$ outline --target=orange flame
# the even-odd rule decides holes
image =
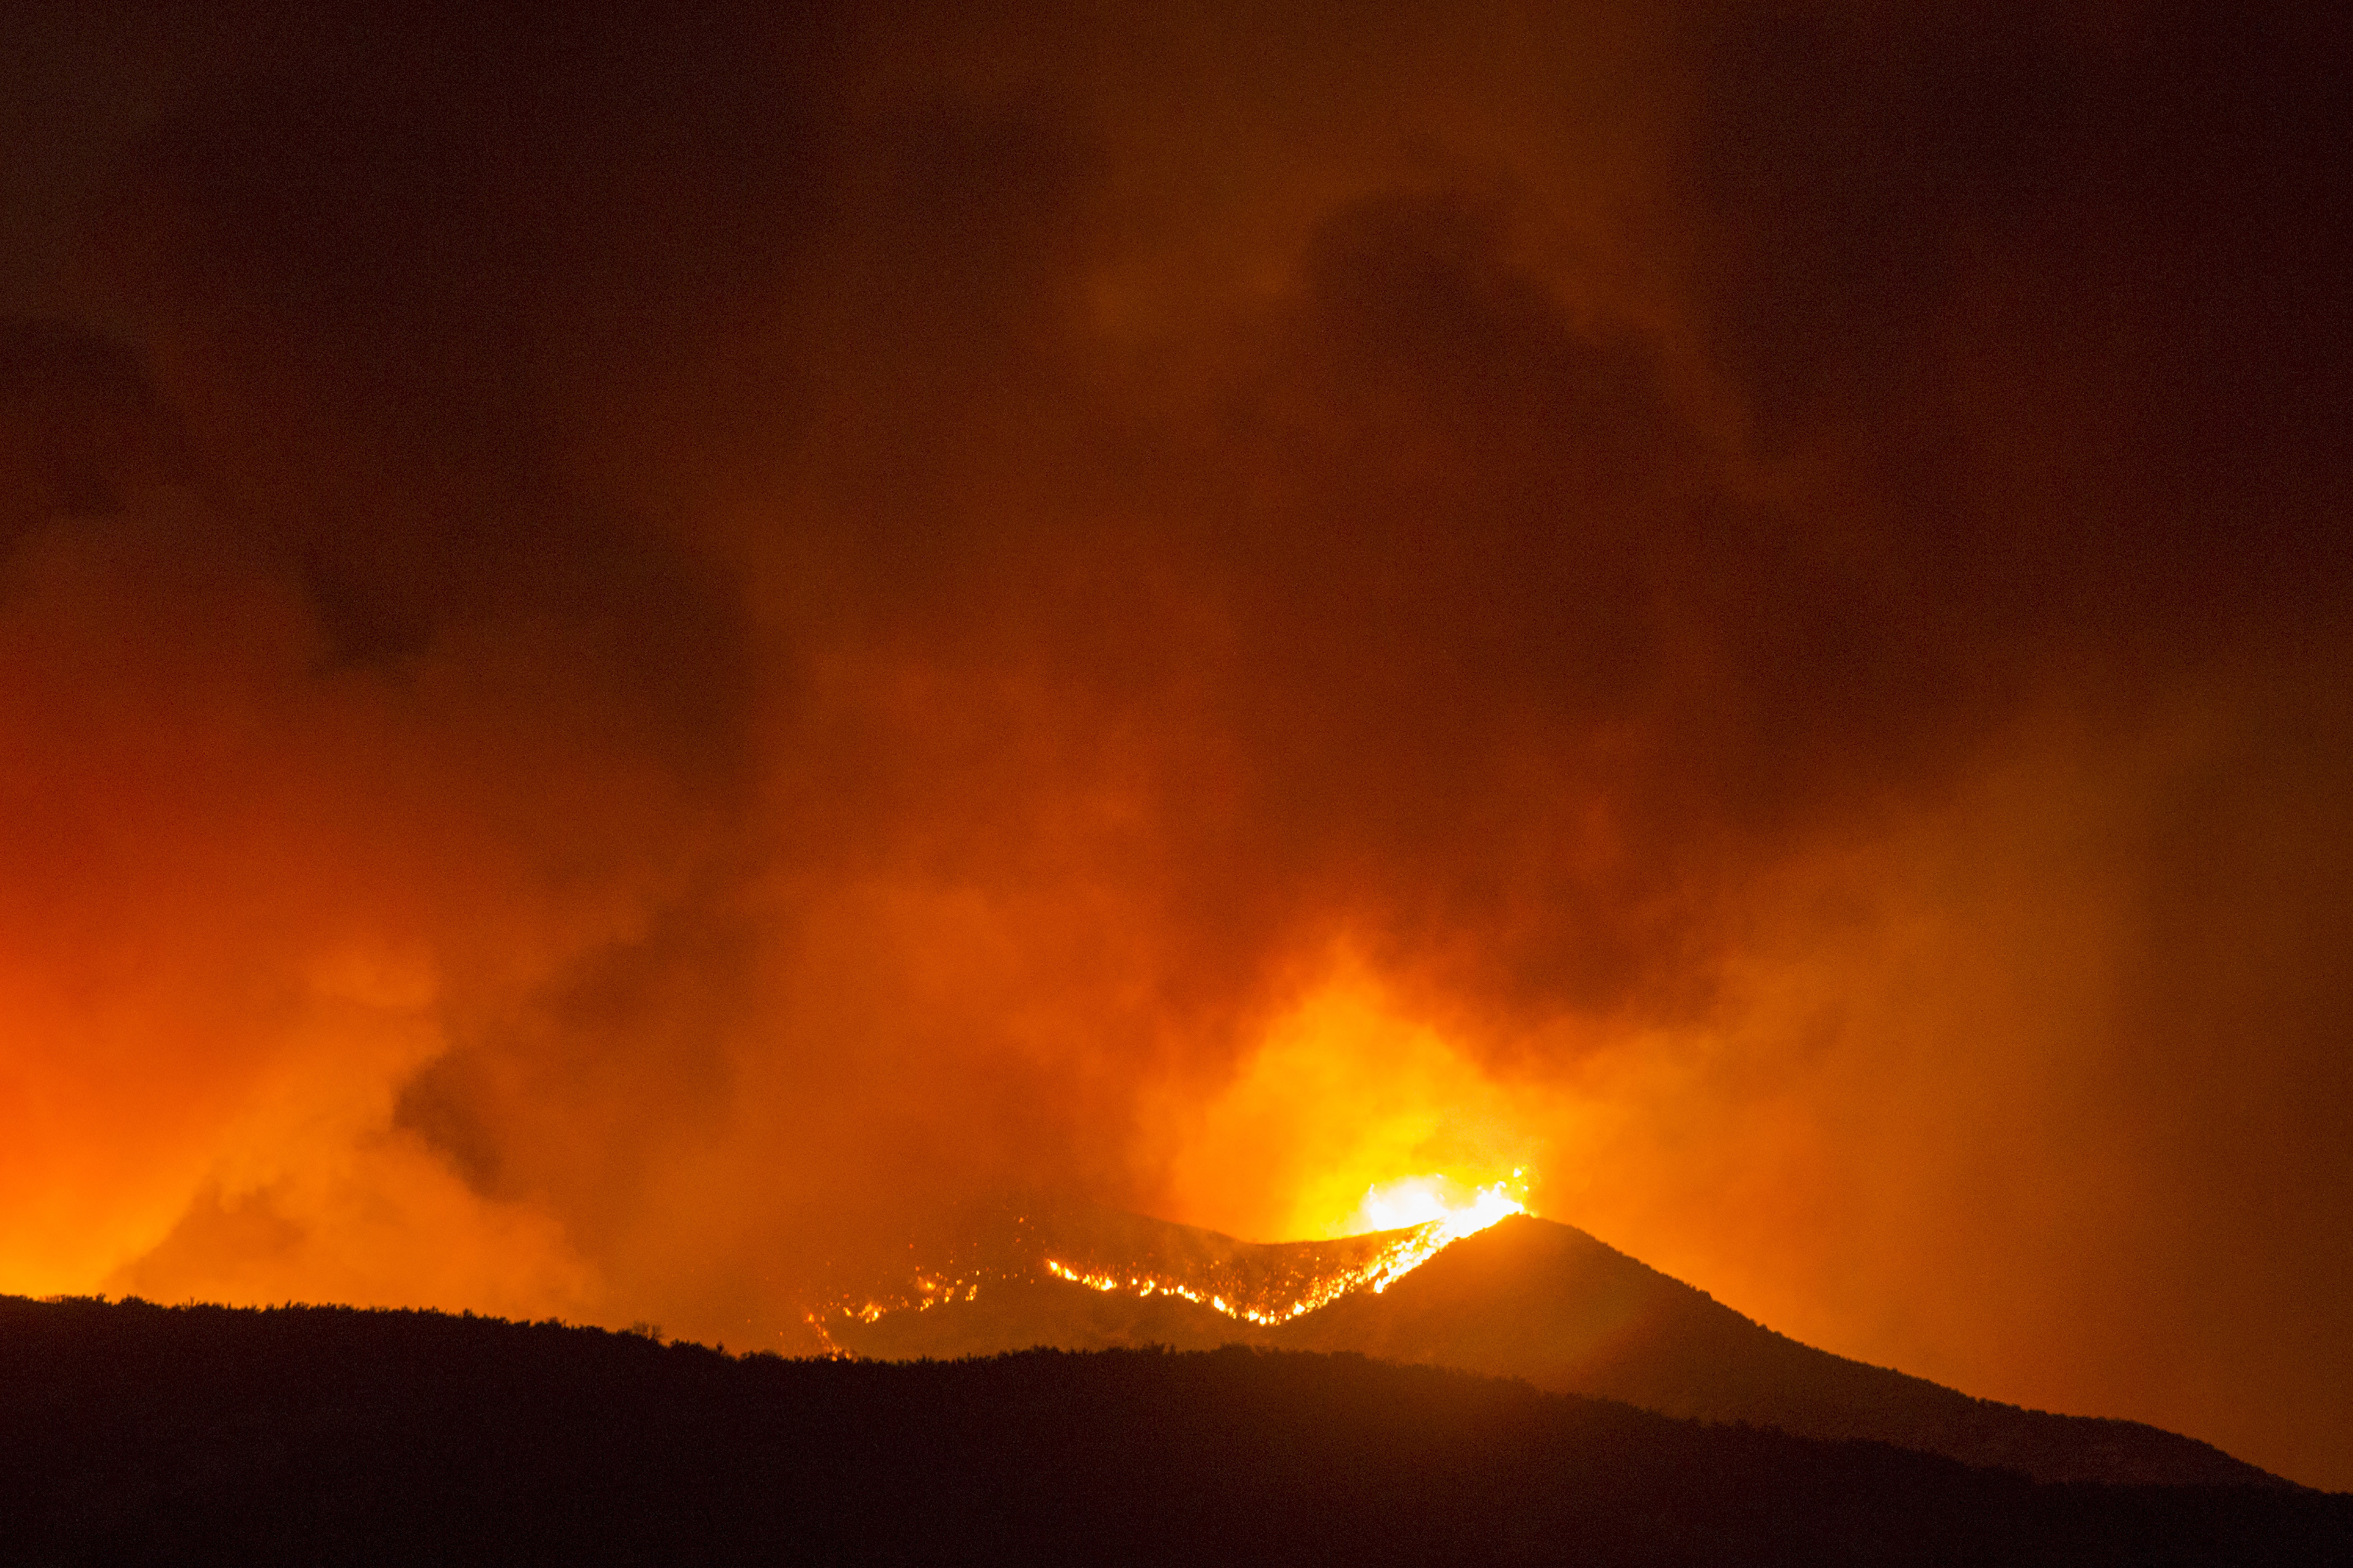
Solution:
[[[1461,1189],[1442,1176],[1413,1177],[1369,1187],[1358,1213],[1368,1215],[1413,1215],[1395,1240],[1365,1263],[1318,1277],[1302,1293],[1276,1301],[1242,1304],[1160,1276],[1088,1273],[1050,1258],[1044,1265],[1052,1277],[1103,1292],[1124,1292],[1142,1297],[1173,1295],[1261,1328],[1278,1326],[1364,1289],[1378,1294],[1455,1241],[1485,1229],[1512,1215],[1528,1212],[1525,1202],[1509,1190],[1515,1182],[1525,1190],[1524,1170],[1514,1170],[1513,1180],[1473,1189],[1466,1201],[1455,1195]],[[1371,1229],[1398,1228],[1393,1225],[1374,1225]]]

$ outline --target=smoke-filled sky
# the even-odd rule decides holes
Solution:
[[[2310,1483],[2353,1488],[2353,551],[2347,542],[2353,313],[2338,27],[2225,5],[1342,5],[617,8],[58,4],[9,7],[0,78],[0,1290],[440,1304],[800,1349],[801,1302],[961,1205],[1018,1191],[1104,1202],[1267,1239],[1342,1228],[1372,1181],[1526,1175],[1533,1203],[1799,1338],[2007,1401],[2166,1424]]]

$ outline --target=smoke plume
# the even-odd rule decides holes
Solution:
[[[2353,571],[2348,571],[2348,200],[2327,28],[2201,7],[1759,5],[1731,7],[1256,8],[1144,20],[1117,6],[596,8],[554,27],[505,6],[34,7],[8,67],[0,358],[0,1289],[417,1303],[620,1323],[801,1351],[803,1302],[960,1204],[1039,1191],[1275,1238],[1342,1223],[1374,1180],[1529,1171],[1535,1204],[1801,1338],[2020,1403],[2158,1421],[2310,1482],[2353,1486],[2341,1298],[2353,1257],[2353,975],[2340,956],[2353,878]]]

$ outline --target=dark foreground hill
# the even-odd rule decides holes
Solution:
[[[731,1359],[713,1351],[556,1325],[331,1309],[256,1310],[0,1300],[0,1560],[9,1563],[662,1563],[978,1562],[1473,1563],[2321,1563],[2353,1560],[2353,1498],[2273,1489],[2050,1486],[1883,1445],[1812,1441],[1753,1428],[1711,1426],[1435,1369],[1237,1348],[1206,1353],[1044,1352],[948,1364]]]
[[[1908,1374],[1842,1358],[1788,1339],[1570,1226],[1517,1215],[1451,1245],[1378,1294],[1358,1291],[1273,1328],[1256,1327],[1183,1299],[1100,1291],[1039,1273],[1022,1279],[1010,1261],[970,1299],[833,1325],[838,1346],[860,1355],[900,1359],[978,1354],[1042,1345],[1081,1350],[1155,1343],[1202,1349],[1235,1341],[1287,1349],[1339,1352],[1518,1378],[1549,1392],[1606,1397],[1675,1416],[1773,1426],[1805,1436],[1882,1441],[2053,1481],[2229,1486],[2288,1484],[2205,1443],[2138,1422],[2049,1414],[1977,1398]],[[1125,1215],[1089,1226],[1058,1215],[1051,1243],[1112,1274],[1178,1274],[1192,1258],[1208,1258],[1202,1294],[1287,1266],[1298,1247],[1264,1247]]]

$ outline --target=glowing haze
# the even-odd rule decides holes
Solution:
[[[1575,1224],[1798,1337],[2007,1400],[2172,1426],[2306,1481],[2351,1486],[2353,1208],[2353,653],[2346,448],[2353,338],[2333,25],[2146,5],[1388,7],[893,6],[585,7],[555,35],[501,5],[148,6],[20,5],[0,68],[0,1290],[442,1304],[799,1349],[808,1294],[970,1201],[1041,1191],[1264,1238],[1322,1237],[1491,1191]]]

